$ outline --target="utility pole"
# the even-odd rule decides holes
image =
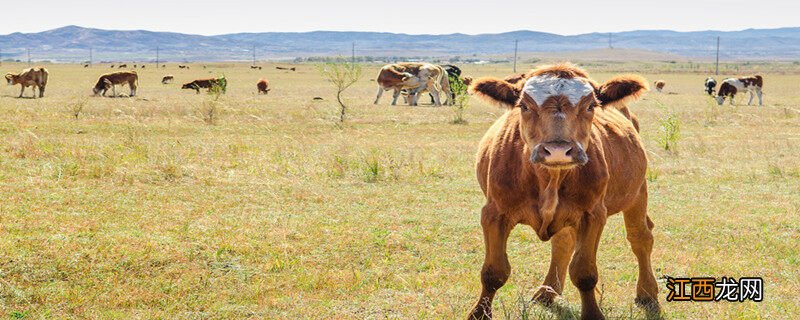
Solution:
[[[513,65],[513,73],[516,73],[517,68],[518,52],[518,40],[515,40],[514,60]]]
[[[718,75],[719,75],[719,50],[720,42],[720,38],[718,35],[717,39],[716,62],[716,70],[715,74]]]
[[[156,52],[156,68],[157,70],[160,66],[159,55],[160,51],[159,53],[159,48],[157,45]]]
[[[27,48],[28,65],[30,67],[31,65],[31,61],[30,50],[31,49]]]

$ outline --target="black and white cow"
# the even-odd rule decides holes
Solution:
[[[716,87],[717,83],[715,79],[711,77],[708,77],[705,81],[705,90],[707,93],[708,94],[713,96],[716,90]]]
[[[760,107],[762,104],[762,96],[763,80],[760,75],[737,78],[729,78],[724,80],[720,86],[716,99],[719,105],[723,104],[726,97],[730,97],[730,104],[733,105],[734,96],[739,92],[749,92],[750,94],[749,106],[752,102],[755,93],[758,97]]]

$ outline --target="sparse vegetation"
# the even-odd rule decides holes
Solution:
[[[339,105],[339,124],[344,123],[347,111],[347,107],[343,100],[342,94],[362,77],[362,68],[359,63],[335,61],[318,65],[318,69],[321,75],[335,88],[337,101]]]

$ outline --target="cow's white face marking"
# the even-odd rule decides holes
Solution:
[[[580,99],[594,91],[593,87],[587,81],[577,78],[573,78],[569,79],[556,77],[552,75],[542,75],[528,79],[522,91],[528,94],[540,107],[550,97],[560,95],[566,96],[572,105],[576,106]]]

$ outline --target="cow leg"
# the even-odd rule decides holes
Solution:
[[[645,185],[641,190],[641,195],[634,206],[623,213],[624,217],[627,238],[637,259],[639,270],[637,286],[636,304],[641,306],[651,312],[659,312],[660,308],[657,298],[658,288],[657,282],[652,270],[651,259],[652,248],[654,242],[652,232],[654,226],[647,214],[647,190]]]
[[[569,271],[570,279],[579,291],[581,298],[581,319],[605,319],[598,306],[595,295],[595,289],[598,278],[598,272],[596,262],[597,251],[599,242],[606,220],[607,210],[602,202],[591,212],[584,212],[578,230],[576,230],[576,248],[571,262],[569,266]]]
[[[760,106],[764,105],[762,103],[762,92],[759,88],[756,92],[756,93],[758,97],[759,102],[759,106]]]
[[[23,97],[24,89],[25,91],[25,86],[23,86],[25,85],[21,86],[21,90],[20,93],[19,98],[22,98]]]
[[[570,228],[565,228],[555,234],[551,239],[551,260],[548,273],[542,285],[533,296],[534,301],[547,305],[551,304],[557,296],[562,294],[565,282],[570,259],[574,249],[576,236],[574,229]]]
[[[433,98],[435,107],[436,106],[441,106],[440,95],[439,91],[433,86],[429,86],[429,91],[431,94]]]
[[[116,89],[116,85],[112,85],[112,93],[114,98],[118,97],[117,96],[115,89]]]
[[[488,203],[482,208],[481,223],[485,244],[485,258],[483,266],[481,270],[481,280],[482,288],[480,296],[468,319],[492,319],[492,302],[496,292],[504,285],[510,275],[511,269],[506,250],[507,242],[509,235],[515,224],[499,212],[493,203]]]
[[[754,98],[754,93],[753,91],[749,91],[749,97],[748,106],[750,106]]]
[[[45,86],[39,86],[39,97],[42,98],[44,96]]]
[[[729,104],[732,106],[734,105],[734,95],[731,95],[730,98]]]
[[[396,89],[394,89],[393,98],[391,105],[394,106],[395,106],[398,98],[401,93],[400,90]]]
[[[377,105],[384,91],[385,90],[381,87],[379,87],[374,104]]]

